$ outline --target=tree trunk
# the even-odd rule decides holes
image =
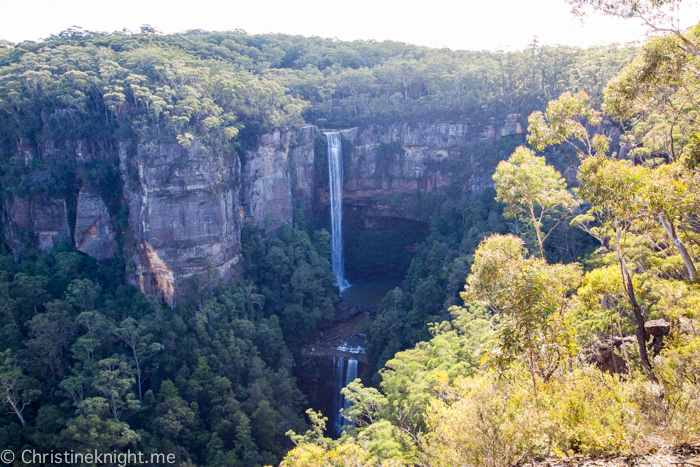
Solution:
[[[7,400],[8,402],[11,406],[13,410],[18,417],[21,423],[22,427],[25,427],[26,425],[25,419],[23,417],[21,412],[18,408],[15,400],[14,400],[9,396],[8,395]]]
[[[534,226],[536,230],[536,233],[542,259],[546,260],[544,251],[543,246],[543,241],[541,237],[540,226],[538,220],[535,215],[533,206],[530,206],[530,211]]]
[[[636,300],[632,281],[624,259],[618,250],[617,254],[620,263],[623,282],[623,287],[631,305],[637,326],[635,333],[642,363],[648,378],[652,381],[657,382],[657,380],[653,373],[646,349],[646,343],[647,337],[645,329],[645,319],[641,308]]]
[[[139,400],[142,404],[142,392],[141,383],[142,385],[141,377],[141,373],[138,355],[137,356],[136,350],[134,345],[132,348],[136,367],[137,371],[138,384]]]
[[[687,269],[690,281],[694,281],[696,270],[692,259],[681,239],[677,237],[674,224],[662,215],[660,215],[659,218],[661,224],[669,237],[680,254]]]

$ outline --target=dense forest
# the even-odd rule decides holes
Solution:
[[[42,42],[0,43],[0,196],[5,224],[12,200],[46,194],[66,199],[68,217],[74,218],[80,188],[99,193],[117,224],[115,258],[96,261],[67,240],[41,252],[27,231],[21,238],[4,224],[0,248],[0,399],[7,412],[0,414],[0,446],[12,450],[174,453],[176,466],[419,466],[506,466],[546,457],[641,455],[666,446],[691,446],[700,439],[700,344],[696,266],[700,253],[699,132],[697,103],[700,27],[654,36],[642,45],[579,48],[532,45],[519,52],[474,52],[433,49],[394,42],[351,42],[295,36],[198,31],[165,36],[145,25],[140,32],[98,33],[72,28]],[[292,225],[283,225],[272,234],[253,226],[241,227],[242,259],[240,272],[227,282],[212,272],[190,277],[181,285],[186,292],[172,307],[159,296],[143,294],[123,280],[133,265],[122,252],[129,225],[117,152],[108,149],[102,158],[78,160],[61,147],[53,158],[22,156],[22,143],[41,148],[51,140],[88,140],[112,149],[120,141],[167,141],[186,149],[195,143],[244,165],[260,136],[275,129],[366,127],[391,123],[466,122],[471,140],[462,150],[493,173],[493,185],[475,194],[463,188],[472,174],[466,165],[451,167],[451,182],[442,193],[421,200],[429,232],[405,260],[403,284],[386,295],[374,317],[363,322],[367,355],[362,376],[342,391],[352,404],[343,414],[352,423],[338,440],[326,432],[327,415],[312,411],[298,383],[304,346],[318,341],[321,327],[333,321],[339,298],[330,269],[329,220],[295,207]],[[527,137],[481,137],[511,114],[527,127]],[[325,138],[317,138],[318,174],[324,175]],[[378,261],[352,249],[350,258],[357,265]],[[388,155],[402,157],[400,148],[381,146]],[[576,176],[561,177],[569,167]]]

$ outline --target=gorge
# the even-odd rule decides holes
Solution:
[[[351,402],[339,390],[360,377],[362,397],[375,396],[384,419],[372,429],[385,452],[408,452],[425,428],[425,408],[442,383],[471,373],[465,348],[478,340],[490,317],[480,304],[466,308],[460,295],[483,239],[517,232],[528,249],[534,244],[527,218],[506,219],[491,180],[497,165],[525,143],[526,117],[566,90],[587,88],[593,106],[601,104],[604,83],[630,61],[636,49],[616,46],[584,50],[535,45],[526,51],[501,53],[440,50],[395,43],[195,31],[167,36],[148,31],[107,34],[70,30],[42,42],[0,46],[0,341],[0,374],[20,375],[25,410],[0,415],[0,440],[10,448],[135,451],[175,453],[178,465],[249,467],[278,464],[296,444],[325,449],[354,424],[339,415]],[[564,220],[549,238],[545,253],[550,262],[573,262],[600,247]],[[578,169],[561,151],[547,147],[544,157],[574,185]],[[598,127],[612,136],[615,124],[604,120]]]

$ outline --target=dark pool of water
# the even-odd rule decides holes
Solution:
[[[387,279],[389,280],[354,284],[342,292],[342,299],[352,304],[364,306],[379,304],[386,294],[391,290],[401,285],[402,279]]]

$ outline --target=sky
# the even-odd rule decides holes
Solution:
[[[536,37],[540,44],[586,46],[644,40],[646,29],[634,21],[595,16],[587,18],[583,24],[569,12],[570,8],[563,0],[338,0],[104,0],[0,0],[0,38],[15,42],[45,38],[75,25],[93,31],[138,30],[141,25],[147,24],[164,33],[182,32],[192,29],[222,31],[240,28],[251,34],[266,33],[280,33],[352,40],[393,40],[432,47],[473,50],[519,50],[525,48]],[[700,22],[700,11],[695,7],[683,15],[686,26]]]

